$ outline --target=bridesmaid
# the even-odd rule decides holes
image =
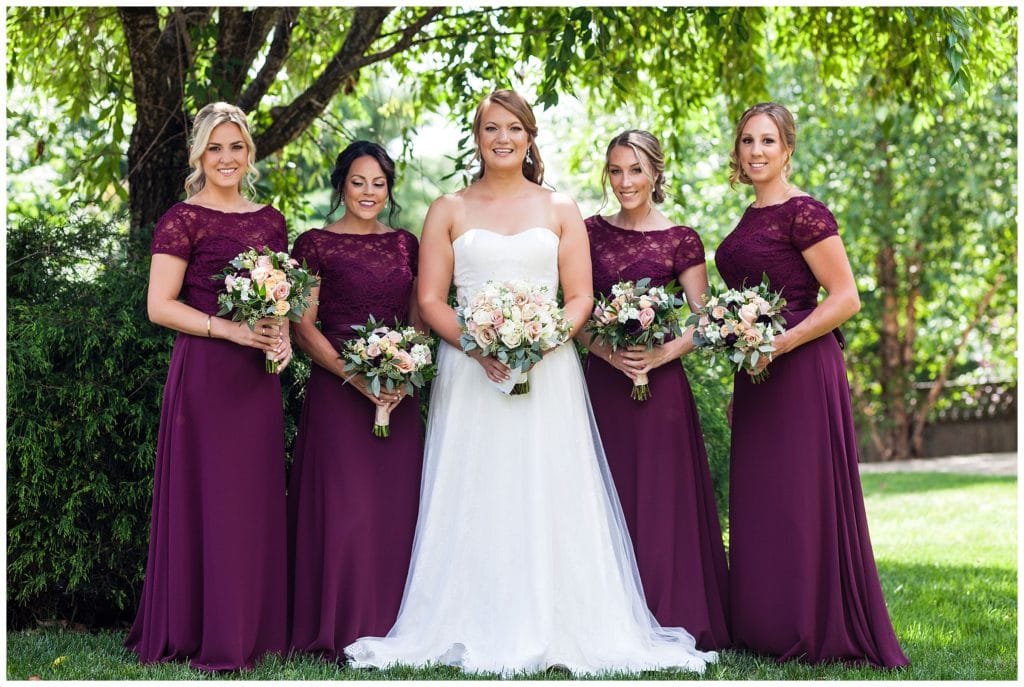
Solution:
[[[414,299],[418,244],[412,233],[383,224],[377,217],[390,202],[389,222],[398,207],[394,199],[395,164],[379,144],[356,140],[339,154],[330,178],[337,197],[328,217],[343,203],[343,217],[324,228],[308,230],[296,239],[292,255],[320,275],[320,286],[312,292],[320,304],[311,306],[295,329],[296,344],[315,362],[308,382],[289,483],[288,518],[293,562],[291,636],[294,649],[320,653],[334,660],[343,659],[343,648],[361,636],[386,634],[397,617],[409,563],[417,514],[424,434],[416,398],[402,399],[401,394],[383,391],[379,399],[373,395],[364,376],[345,372],[338,347],[353,336],[352,324],[365,324],[371,314],[382,323],[393,325],[395,318],[423,330]],[[382,440],[371,433],[377,404],[391,408],[391,437]]]
[[[908,665],[889,620],[870,544],[859,477],[856,441],[840,333],[835,329],[860,309],[855,281],[834,218],[825,205],[790,184],[788,176],[796,139],[794,120],[789,110],[775,103],[762,103],[747,109],[737,125],[729,179],[754,186],[755,200],[716,251],[716,265],[729,288],[760,282],[766,272],[773,289],[781,290],[788,301],[787,332],[779,337],[767,381],[754,385],[746,373],[735,376],[730,491],[730,589],[733,637],[739,647],[785,660],[799,658],[808,662],[843,661],[893,667]],[[821,286],[828,295],[818,304]]]
[[[641,346],[613,351],[598,338],[589,344],[590,334],[577,336],[593,353],[586,358],[586,380],[601,438],[634,547],[646,601],[661,626],[684,626],[695,638],[701,650],[729,648],[726,560],[701,429],[693,395],[679,358],[693,350],[691,330],[682,336],[646,352]],[[674,223],[653,206],[664,200],[664,157],[658,140],[647,131],[628,130],[613,138],[607,149],[602,185],[608,180],[621,208],[607,219],[597,214],[587,219],[595,291],[607,295],[616,281],[650,278],[652,287],[664,285],[675,279],[683,288],[692,309],[700,306],[708,284],[703,245],[695,230]],[[652,398],[640,403],[631,398],[632,380],[642,372],[649,375]]]
[[[154,231],[147,304],[150,321],[177,331],[164,395],[156,455],[149,554],[139,610],[124,644],[146,663],[188,658],[193,667],[210,671],[249,668],[264,651],[283,652],[287,646],[284,430],[279,376],[265,373],[265,351],[275,352],[282,371],[291,359],[290,340],[271,319],[261,320],[254,329],[216,316],[219,281],[211,278],[239,253],[251,247],[287,250],[285,218],[269,205],[259,206],[241,194],[242,183],[256,176],[255,149],[244,113],[234,105],[213,102],[196,115],[189,159],[193,170],[185,182],[186,200],[171,207],[159,220]]]

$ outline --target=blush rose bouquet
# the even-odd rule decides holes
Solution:
[[[782,312],[787,302],[780,293],[772,291],[766,274],[757,286],[738,289],[722,289],[710,286],[707,292],[704,307],[687,319],[686,324],[694,326],[693,342],[696,347],[714,355],[722,351],[736,371],[753,371],[764,356],[770,361],[775,348],[773,338],[785,332],[786,326]],[[766,369],[751,377],[754,383],[760,383],[769,377]]]
[[[266,247],[261,251],[252,248],[236,256],[223,271],[211,278],[223,281],[224,291],[218,295],[219,316],[231,314],[233,321],[244,321],[253,330],[257,321],[265,317],[274,317],[280,324],[285,317],[297,323],[311,303],[311,290],[317,286],[317,280],[309,271],[304,261],[301,267],[297,261],[284,252],[276,252]],[[267,352],[266,372],[277,373],[279,365]]]
[[[503,392],[518,395],[528,393],[530,388],[528,373],[530,367],[541,360],[543,352],[568,340],[571,325],[547,287],[520,280],[499,282],[491,280],[485,283],[483,287],[473,298],[455,310],[461,330],[460,345],[465,353],[479,348],[483,355],[494,357],[519,374],[512,376],[512,386],[498,385]]]
[[[379,398],[382,388],[390,392],[400,388],[411,395],[415,388],[420,388],[433,377],[436,371],[431,350],[431,338],[410,326],[403,327],[396,321],[394,327],[383,325],[371,315],[366,325],[355,325],[351,328],[359,335],[342,346],[341,357],[345,362],[344,371],[364,374],[369,381],[370,391]],[[385,407],[377,405],[373,430],[375,436],[385,438],[390,435],[390,411]]]
[[[613,350],[633,345],[643,346],[649,351],[656,345],[662,344],[672,336],[681,336],[681,331],[679,309],[684,303],[678,296],[679,288],[674,281],[659,287],[650,287],[650,278],[643,278],[635,281],[619,281],[611,287],[611,296],[601,296],[597,298],[592,315],[583,328],[591,334],[591,342],[598,337]],[[633,380],[632,399],[645,402],[651,395],[647,374],[640,374]]]

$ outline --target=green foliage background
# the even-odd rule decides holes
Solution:
[[[400,224],[418,233],[429,200],[464,183],[469,114],[482,92],[510,84],[532,97],[543,122],[541,146],[552,183],[578,200],[584,215],[615,210],[602,204],[598,181],[606,141],[624,128],[649,128],[666,144],[669,183],[665,214],[698,230],[709,250],[709,273],[714,281],[713,251],[753,197],[748,187],[729,189],[726,179],[734,118],[751,102],[772,98],[790,105],[799,122],[793,181],[834,210],[856,275],[865,309],[844,327],[861,429],[889,423],[878,363],[882,301],[875,260],[882,247],[894,247],[901,275],[900,295],[919,292],[917,321],[900,320],[914,340],[908,381],[934,380],[989,283],[1006,278],[955,365],[953,377],[1016,379],[1017,21],[1016,8],[655,8],[448,8],[422,46],[364,70],[298,140],[260,162],[259,198],[284,210],[292,235],[325,222],[330,164],[347,141],[357,137],[383,141],[399,160]],[[113,7],[33,7],[8,12],[7,400],[8,424],[8,621],[16,626],[56,616],[101,625],[131,618],[147,552],[153,462],[161,396],[174,334],[149,323],[144,312],[147,271],[147,236],[132,236],[121,213],[127,193],[125,152],[134,115],[128,54]],[[302,8],[289,67],[251,118],[257,131],[306,86],[345,36],[322,26],[346,27],[352,7]],[[732,386],[726,371],[690,355],[685,362],[700,412],[721,518],[726,518],[728,427],[723,412]],[[201,57],[185,96],[190,106],[210,99],[205,79],[216,38],[215,22],[198,28],[190,47]],[[287,445],[293,442],[310,364],[300,355],[283,376]],[[445,119],[443,156],[424,155],[411,143],[438,114]],[[386,31],[392,37],[423,10],[406,6],[389,15]]]

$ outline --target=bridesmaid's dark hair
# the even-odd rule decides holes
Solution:
[[[389,205],[388,224],[394,226],[393,220],[396,213],[401,212],[401,207],[394,198],[393,191],[395,180],[395,163],[384,148],[376,143],[364,140],[356,140],[349,144],[338,156],[330,176],[331,185],[334,190],[332,196],[333,202],[327,217],[332,216],[342,202],[344,185],[353,162],[358,158],[366,156],[371,157],[377,161],[385,175]]]
[[[501,89],[493,92],[482,99],[477,108],[473,119],[472,130],[474,140],[478,142],[482,123],[483,110],[490,104],[496,104],[507,110],[522,123],[529,137],[530,141],[527,155],[524,159],[522,166],[522,171],[525,178],[539,185],[543,183],[544,166],[536,142],[538,131],[535,115],[528,101],[516,91],[508,89]],[[480,159],[480,169],[474,178],[479,180],[485,173],[484,164],[477,149],[470,163]]]
[[[664,183],[665,179],[664,174],[665,167],[664,160],[664,154],[658,139],[648,131],[634,129],[625,131],[614,137],[609,144],[606,151],[606,159],[601,178],[603,207],[607,200],[608,161],[614,148],[618,146],[623,146],[632,149],[637,158],[644,173],[652,184],[652,201],[659,204],[665,200]]]
[[[764,114],[773,120],[791,156],[795,149],[796,139],[796,129],[793,115],[788,109],[778,103],[770,102],[754,104],[744,112],[737,124],[736,129],[733,149],[730,154],[730,171],[729,180],[731,188],[738,182],[750,185],[752,183],[748,175],[743,171],[739,161],[739,145],[743,130],[749,120],[756,115]],[[791,172],[790,160],[788,158],[783,172],[787,177]]]

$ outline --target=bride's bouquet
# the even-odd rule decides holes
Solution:
[[[643,278],[636,281],[619,281],[611,287],[611,298],[604,296],[597,299],[592,316],[585,325],[585,331],[591,332],[591,342],[599,336],[614,351],[619,348],[634,345],[643,346],[649,351],[656,345],[664,343],[669,335],[681,336],[679,309],[684,303],[678,296],[679,288],[673,281],[662,287],[649,287],[650,278]],[[632,399],[645,402],[651,395],[647,374],[640,374],[633,382]]]
[[[255,329],[255,322],[266,317],[274,317],[280,324],[285,317],[297,323],[310,304],[312,289],[317,286],[317,279],[310,274],[304,261],[301,268],[297,261],[284,252],[274,252],[269,247],[261,251],[251,248],[235,257],[221,273],[213,276],[214,280],[223,280],[225,291],[218,295],[219,316],[231,313],[233,321],[245,321],[251,329]],[[266,369],[267,373],[278,373],[278,361],[270,359],[273,353],[267,352]]]
[[[433,377],[436,370],[430,348],[430,338],[413,327],[403,327],[396,321],[394,328],[382,325],[371,315],[366,325],[355,325],[351,328],[359,334],[356,338],[345,342],[342,348],[342,359],[346,361],[344,370],[365,375],[369,381],[370,391],[379,398],[382,388],[390,392],[402,387],[409,394]],[[373,430],[375,436],[385,438],[390,435],[389,422],[390,411],[385,407],[377,406]]]
[[[488,281],[472,300],[459,307],[456,312],[461,329],[460,346],[467,352],[479,348],[482,354],[495,357],[512,370],[518,370],[520,374],[512,376],[510,388],[499,385],[502,391],[515,395],[529,393],[528,369],[542,358],[542,352],[567,341],[572,324],[565,319],[561,308],[545,286],[538,286],[525,281]]]
[[[722,290],[716,287],[709,286],[704,307],[687,319],[686,325],[695,327],[693,337],[695,346],[713,354],[725,351],[727,359],[736,370],[753,371],[763,356],[767,356],[770,361],[775,348],[773,343],[774,337],[785,332],[786,325],[782,313],[787,301],[778,293],[771,290],[766,274],[761,283],[755,287]],[[751,377],[754,383],[759,383],[767,379],[769,373],[766,369]]]

